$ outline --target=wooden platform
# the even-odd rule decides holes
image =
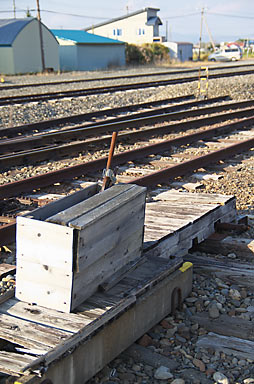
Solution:
[[[158,190],[153,197],[152,201],[146,204],[144,248],[147,254],[152,254],[167,258],[180,258],[187,253],[192,246],[193,242],[200,243],[214,232],[214,225],[218,222],[230,222],[235,220],[236,216],[236,201],[234,197],[230,196],[210,194],[169,191]]]
[[[213,231],[214,223],[218,221],[231,221],[236,216],[234,197],[202,195],[187,193],[168,192],[154,195],[154,200],[148,203],[146,208],[145,241],[142,260],[131,271],[106,292],[98,292],[79,306],[74,313],[68,314],[26,303],[10,298],[0,304],[0,374],[5,374],[7,378],[18,377],[15,383],[42,383],[47,377],[55,384],[83,384],[120,353],[171,312],[172,294],[175,288],[181,289],[183,300],[192,290],[192,263],[182,264],[182,255],[191,247],[194,240],[201,241]]]

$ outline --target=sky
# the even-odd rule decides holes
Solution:
[[[82,29],[96,24],[105,21],[148,7],[160,8],[158,14],[163,24],[160,28],[160,35],[164,36],[168,35],[168,40],[175,41],[186,41],[198,43],[200,34],[201,16],[201,10],[204,9],[205,20],[203,24],[202,33],[202,41],[210,41],[209,33],[214,42],[218,43],[222,41],[233,41],[239,38],[245,38],[254,39],[254,0],[140,0],[95,0],[91,1],[83,0],[39,0],[42,21],[49,29]],[[29,9],[33,17],[36,17],[37,0],[0,0],[0,18],[14,18],[14,4],[16,9],[16,17],[21,18],[26,17],[26,10]]]

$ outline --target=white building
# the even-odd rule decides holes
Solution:
[[[193,44],[188,42],[164,42],[163,45],[170,49],[169,50],[170,58],[182,62],[192,60],[193,54]]]
[[[42,61],[42,56],[40,34],[39,21],[35,18],[27,18],[23,19],[0,19],[0,73],[5,74],[17,74],[41,72],[43,68]],[[59,63],[58,44],[55,37],[43,23],[41,23],[42,33],[42,41],[45,63],[45,68],[49,68],[55,71],[59,70]]]
[[[125,65],[125,43],[117,40],[110,39],[79,30],[52,30],[52,32],[59,42],[60,64],[60,69],[63,71],[80,71],[89,70],[106,69],[112,67],[117,67]]]
[[[140,44],[147,43],[160,42],[163,40],[159,35],[159,26],[163,24],[160,19],[157,15],[159,9],[155,8],[146,8],[135,12],[129,13],[124,16],[112,19],[106,22],[91,26],[85,29],[85,31],[98,34],[109,38],[118,39],[125,42],[133,44]]]

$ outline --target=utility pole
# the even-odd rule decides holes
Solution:
[[[215,48],[215,44],[213,40],[212,35],[208,26],[208,25],[205,15],[203,17],[205,24],[210,40],[211,43],[214,51],[215,51],[216,47]]]
[[[16,9],[15,0],[13,0],[13,7],[14,19],[16,19]]]
[[[201,19],[200,30],[199,45],[199,49],[198,60],[200,60],[201,49],[202,33],[203,22],[204,14],[204,8],[202,8],[201,13]]]
[[[41,54],[42,68],[42,72],[46,71],[45,70],[45,58],[44,53],[43,38],[42,29],[41,20],[40,11],[39,0],[35,0],[37,1],[37,16],[39,27],[40,45]]]

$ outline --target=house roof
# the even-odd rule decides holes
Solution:
[[[148,12],[149,10],[158,11],[161,9],[148,7],[134,12],[129,13],[123,16],[111,19],[105,22],[99,23],[100,24],[93,25],[84,29],[85,31],[102,26],[115,22],[120,20],[125,19],[144,12]]]
[[[31,22],[35,18],[26,18],[22,19],[0,19],[0,46],[11,46],[17,36],[24,27]]]
[[[51,31],[57,38],[71,41],[77,44],[125,44],[124,42],[117,40],[108,38],[94,34],[81,30],[70,30],[56,29],[52,29]]]

